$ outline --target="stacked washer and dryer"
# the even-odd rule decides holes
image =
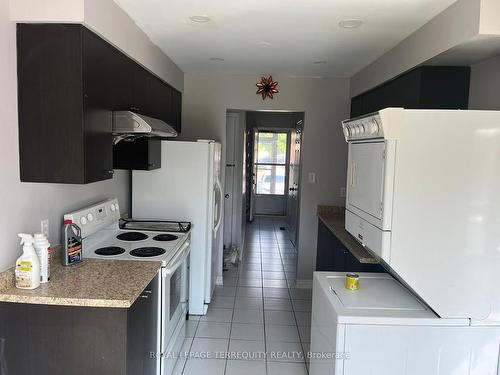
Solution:
[[[365,374],[404,375],[414,374],[469,375],[499,375],[500,345],[500,224],[500,111],[414,110],[389,108],[371,115],[344,121],[343,128],[349,151],[347,181],[346,212],[346,230],[382,262],[388,274],[360,274],[360,290],[351,292],[344,287],[345,274],[316,272],[314,276],[310,374],[315,375]]]

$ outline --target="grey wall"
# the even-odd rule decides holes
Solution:
[[[305,112],[302,169],[301,217],[299,227],[299,255],[298,278],[302,280],[311,280],[313,271],[315,267],[317,230],[316,208],[318,204],[344,204],[345,198],[341,198],[339,194],[340,188],[345,186],[347,149],[340,126],[340,121],[349,115],[349,79],[294,79],[286,77],[273,76],[279,83],[280,93],[276,95],[274,100],[263,100],[255,94],[256,89],[255,84],[261,77],[252,75],[219,75],[185,74],[183,109],[183,131],[180,139],[191,140],[202,138],[221,140],[224,148],[226,132],[225,114],[227,109],[256,110],[284,110]],[[316,172],[316,183],[311,184],[306,181],[308,172]]]
[[[478,63],[471,66],[471,78],[469,96],[469,109],[500,110],[500,56],[498,56]]]

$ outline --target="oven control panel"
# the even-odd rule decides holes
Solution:
[[[381,120],[380,115],[377,113],[365,117],[342,121],[342,125],[344,134],[346,141],[379,138],[383,138],[384,135]]]
[[[82,232],[82,237],[87,237],[87,236],[114,224],[118,225],[118,222],[120,218],[120,207],[117,199],[113,198],[79,210],[64,215],[64,220],[70,220],[81,228]]]

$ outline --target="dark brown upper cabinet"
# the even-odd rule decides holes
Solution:
[[[440,66],[420,66],[364,93],[353,97],[351,101],[351,117],[355,117],[380,110],[389,107],[401,107],[409,109],[468,109],[468,103],[470,72],[470,67]]]
[[[143,137],[132,141],[125,140],[120,142],[113,147],[114,163],[114,169],[120,169],[145,170],[152,170],[161,168],[161,139]]]
[[[83,184],[112,178],[113,168],[134,169],[138,162],[127,163],[132,160],[143,160],[142,169],[150,169],[158,160],[158,142],[141,142],[128,144],[126,158],[118,159],[123,153],[123,146],[118,152],[114,152],[112,133],[112,111],[117,110],[131,110],[152,117],[158,118],[170,124],[180,133],[182,97],[180,93],[107,42],[83,26],[74,24],[17,24],[19,135],[21,181]],[[153,147],[145,151],[144,145]],[[137,152],[139,158],[133,158]]]

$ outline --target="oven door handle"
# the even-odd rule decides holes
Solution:
[[[175,258],[171,261],[171,265],[170,263],[164,270],[163,275],[164,276],[172,275],[179,267],[182,264],[189,254],[190,250],[189,245],[190,247],[190,242],[188,239],[182,246]]]

